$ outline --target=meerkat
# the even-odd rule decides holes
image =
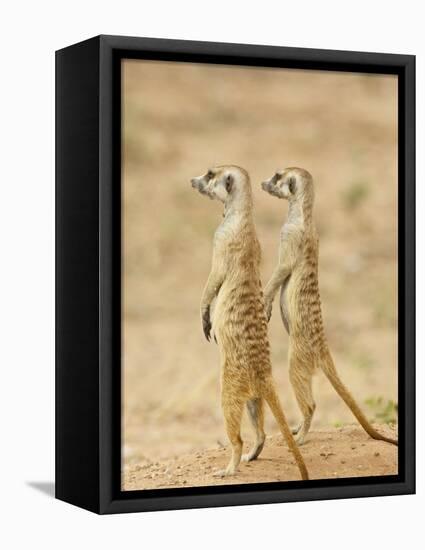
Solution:
[[[303,419],[299,426],[293,430],[298,444],[302,445],[310,427],[315,409],[312,387],[312,376],[320,367],[332,385],[365,430],[373,438],[397,445],[397,441],[381,434],[373,428],[340,378],[335,367],[327,342],[323,325],[318,280],[318,253],[319,241],[313,218],[314,189],[312,176],[305,170],[298,168],[288,168],[280,172],[275,173],[272,178],[262,183],[263,190],[278,198],[288,200],[289,206],[288,217],[281,230],[280,240],[279,261],[264,291],[266,318],[270,320],[274,297],[280,287],[280,309],[283,323],[289,335],[289,371],[290,379]]]
[[[226,469],[214,473],[219,476],[235,475],[241,460],[248,461],[256,459],[262,451],[265,442],[264,421],[264,401],[268,404],[274,415],[299,468],[303,480],[309,479],[307,469],[285,417],[273,380],[263,296],[259,272],[261,251],[254,224],[252,191],[249,176],[245,170],[236,166],[220,166],[209,170],[206,174],[192,179],[192,186],[202,194],[225,203],[225,208],[222,222],[215,232],[213,246],[212,267],[201,300],[201,316],[203,332],[209,342],[212,334],[219,347],[221,359],[221,399],[226,431],[232,448],[231,459]],[[255,433],[255,443],[247,455],[241,456],[243,444],[240,433],[242,415],[245,405]],[[215,306],[212,314],[210,309],[215,298]]]

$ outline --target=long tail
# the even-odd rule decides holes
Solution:
[[[335,367],[333,360],[329,352],[328,351],[319,363],[319,365],[330,382],[336,391],[350,409],[363,428],[369,435],[371,437],[378,440],[382,440],[395,445],[398,445],[398,441],[387,437],[381,434],[376,430],[371,425],[347,388],[343,383],[340,378]]]
[[[286,419],[278,396],[273,384],[270,385],[264,398],[269,406],[274,416],[285,439],[290,450],[294,456],[303,480],[308,480],[309,478],[308,471],[303,458],[293,436]]]

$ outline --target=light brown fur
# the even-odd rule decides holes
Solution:
[[[244,458],[249,461],[257,458],[263,447],[265,439],[264,426],[264,401],[268,403],[295,458],[303,479],[308,479],[308,472],[285,417],[276,391],[271,369],[270,354],[259,269],[261,252],[254,225],[251,186],[248,175],[243,169],[233,166],[222,166],[210,170],[206,175],[192,179],[192,186],[211,198],[217,198],[225,203],[224,220],[215,232],[212,265],[211,271],[201,301],[201,314],[204,332],[209,341],[211,330],[220,348],[221,368],[222,406],[227,434],[232,447],[232,457],[225,471],[219,471],[217,475],[231,475],[235,473],[241,460],[242,444],[240,429],[243,410],[247,404],[249,416],[255,431],[256,439],[254,446]],[[210,318],[211,304],[216,297],[216,301],[211,323]]]
[[[302,444],[309,430],[315,409],[315,404],[312,391],[312,376],[317,368],[321,368],[337,392],[348,406],[367,433],[373,438],[397,444],[397,441],[386,437],[373,428],[340,378],[334,365],[327,341],[323,325],[318,280],[318,255],[319,241],[313,219],[314,190],[312,176],[306,171],[299,168],[287,168],[262,184],[263,189],[272,195],[289,200],[288,218],[282,229],[278,264],[265,290],[265,301],[266,317],[270,319],[273,300],[278,289],[282,289],[280,302],[282,319],[290,338],[289,347],[289,369],[290,379],[303,419],[299,427],[293,431],[298,434],[297,443]]]

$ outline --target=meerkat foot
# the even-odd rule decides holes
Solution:
[[[256,444],[249,452],[241,456],[241,461],[245,462],[249,462],[253,460],[256,460],[260,454],[264,446],[265,440],[265,436],[264,436],[261,441]]]
[[[299,432],[302,426],[302,423],[300,423],[300,424],[292,428],[291,431],[293,435],[297,435]]]
[[[216,471],[212,473],[213,478],[214,477],[218,477],[222,478],[234,475],[236,474],[236,470],[232,468],[228,467],[225,469],[216,470]]]
[[[295,440],[298,446],[300,446],[304,444],[305,443],[305,439],[308,433],[308,427],[307,430],[305,425],[302,425],[298,433],[295,438]]]
[[[295,441],[298,446],[302,446],[305,442],[305,435],[303,434],[299,434],[296,438],[295,436]]]
[[[256,398],[248,401],[247,406],[248,417],[255,432],[255,441],[248,453],[244,454],[242,459],[245,463],[254,460],[259,456],[263,449],[266,437],[264,430],[264,400],[261,398]]]
[[[257,455],[252,452],[248,452],[248,453],[242,455],[241,460],[241,462],[249,462],[255,460],[257,457]]]

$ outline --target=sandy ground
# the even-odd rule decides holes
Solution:
[[[124,67],[123,228],[123,417],[122,466],[127,479],[145,480],[135,468],[152,463],[168,463],[186,455],[212,457],[217,440],[226,443],[220,404],[218,346],[206,342],[201,331],[199,301],[210,269],[213,232],[222,219],[222,205],[204,198],[190,188],[190,178],[205,172],[213,163],[236,163],[249,170],[253,187],[256,226],[262,247],[262,281],[266,283],[276,262],[280,227],[287,213],[287,203],[271,198],[260,190],[260,182],[282,166],[302,166],[312,172],[316,187],[315,218],[320,238],[319,281],[327,337],[340,375],[371,420],[382,423],[396,420],[397,382],[396,225],[397,191],[397,83],[395,77],[288,70],[284,71],[130,61]],[[273,369],[286,415],[292,426],[300,421],[299,411],[289,383],[287,359],[288,338],[276,309],[269,325]],[[353,416],[320,372],[313,382],[317,407],[312,426],[314,433],[353,423]],[[266,433],[277,431],[273,417],[266,415]],[[251,435],[244,418],[242,437],[248,442]],[[372,455],[370,467],[378,472],[379,458]],[[258,472],[258,465],[243,471]]]
[[[136,465],[125,467],[123,487],[127,490],[236,484],[299,480],[299,471],[280,435],[274,435],[267,438],[263,452],[257,460],[249,463],[242,463],[237,474],[231,477],[221,478],[213,475],[217,469],[223,469],[227,464],[229,457],[229,450],[217,444],[215,448],[184,455],[174,459],[154,462],[143,461]],[[326,479],[368,476],[397,475],[397,447],[387,443],[370,439],[361,428],[353,425],[339,428],[312,432],[305,444],[301,448],[311,479]],[[395,436],[394,428],[379,425],[375,426],[388,436]]]

